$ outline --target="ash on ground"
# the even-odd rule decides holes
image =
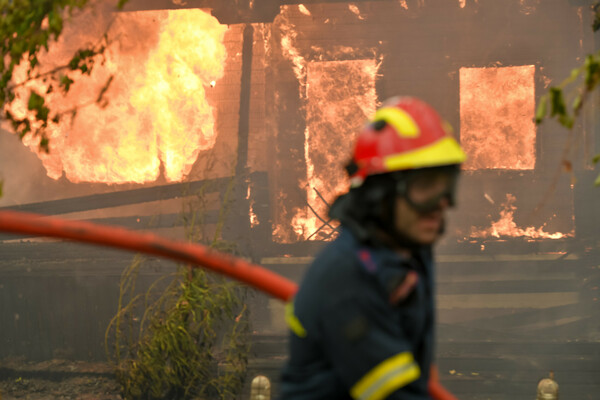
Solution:
[[[32,362],[17,358],[0,360],[0,400],[45,400],[49,399],[72,400],[115,400],[122,399],[119,390],[119,386],[114,377],[111,366],[106,363],[95,362],[72,361],[56,359],[40,362]]]

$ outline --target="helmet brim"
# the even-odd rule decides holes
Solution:
[[[383,163],[387,172],[433,167],[449,165],[460,164],[466,160],[467,156],[461,148],[459,144],[453,138],[448,136],[437,141],[430,145],[405,153],[389,156],[384,158]]]

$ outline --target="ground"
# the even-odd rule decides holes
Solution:
[[[0,360],[0,400],[40,400],[44,399],[77,400],[106,400],[121,399],[117,382],[113,378],[111,367],[105,363],[96,363],[77,361],[70,361],[57,359],[41,362],[29,362],[16,358]]]

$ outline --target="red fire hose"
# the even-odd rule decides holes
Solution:
[[[260,266],[247,262],[242,259],[218,252],[202,245],[166,239],[150,233],[140,233],[117,227],[102,226],[83,221],[74,221],[34,214],[11,211],[0,211],[0,231],[54,237],[112,247],[155,255],[191,264],[197,267],[201,266],[244,282],[281,300],[288,301],[293,297],[297,290],[297,285],[293,282]],[[429,391],[432,397],[437,400],[457,400],[454,396],[449,393],[440,385],[434,372],[429,384]]]

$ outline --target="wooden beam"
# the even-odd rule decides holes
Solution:
[[[210,193],[219,192],[225,189],[231,177],[220,178],[171,184],[128,190],[77,197],[57,200],[47,201],[4,207],[0,207],[0,210],[7,210],[36,213],[40,213],[46,215],[56,215],[114,207],[153,201],[164,200],[190,195],[203,188],[208,188]]]

